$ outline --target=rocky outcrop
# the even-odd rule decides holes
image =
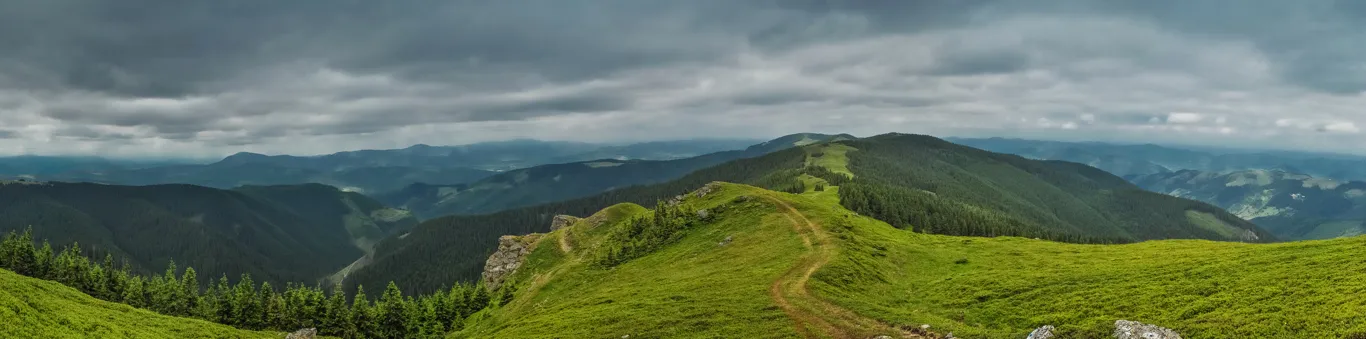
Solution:
[[[1029,334],[1025,339],[1050,339],[1054,337],[1054,326],[1049,325],[1045,325],[1036,329]]]
[[[533,246],[542,234],[532,234],[524,236],[503,236],[499,238],[499,249],[490,256],[486,263],[482,276],[483,282],[488,289],[495,290],[523,264],[526,256],[531,252]]]
[[[718,189],[722,184],[722,182],[711,182],[698,189],[691,193],[678,195],[668,200],[667,205],[672,206],[680,204],[690,195],[692,195],[698,198],[702,198]]]
[[[1118,320],[1115,324],[1115,329],[1113,336],[1118,339],[1179,339],[1182,337],[1173,330],[1153,325],[1145,324],[1137,322],[1124,320]]]
[[[580,220],[580,218],[574,216],[566,215],[557,215],[553,217],[551,224],[551,231],[554,231],[563,228],[571,226]]]
[[[286,335],[285,339],[313,339],[317,336],[317,332],[315,328],[305,328]]]
[[[721,183],[719,182],[712,182],[705,185],[694,192],[695,196],[699,198],[702,198],[709,194],[713,192],[720,187]]]

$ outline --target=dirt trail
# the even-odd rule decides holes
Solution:
[[[562,252],[568,255],[572,253],[572,246],[569,241],[570,234],[569,229],[564,229],[564,232],[561,233],[558,240],[559,245]]]
[[[866,338],[878,335],[894,335],[904,338],[927,338],[909,331],[896,328],[878,320],[862,316],[809,294],[807,283],[813,274],[829,262],[834,255],[835,248],[829,239],[830,235],[789,204],[777,198],[769,196],[767,198],[778,205],[802,240],[804,245],[809,251],[797,264],[772,283],[769,292],[774,301],[796,322],[799,333],[805,338]]]

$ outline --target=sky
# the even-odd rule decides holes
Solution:
[[[954,136],[1183,144],[1366,153],[1366,2],[1215,0],[1080,1],[896,0],[835,1],[475,0],[464,1],[392,0],[0,0],[0,154],[92,155],[138,157],[220,156],[240,151],[302,155],[425,144],[448,145],[517,138],[609,142],[704,138],[763,138],[798,132],[849,133],[862,136],[893,132]]]

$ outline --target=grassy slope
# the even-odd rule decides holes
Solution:
[[[589,267],[577,258],[593,246],[594,236],[583,224],[551,233],[536,249],[519,276],[523,290],[512,304],[477,315],[468,329],[454,337],[705,337],[790,337],[802,334],[865,337],[888,329],[884,324],[915,325],[924,323],[965,338],[1021,338],[1034,327],[1051,323],[1074,337],[1104,337],[1116,319],[1144,321],[1171,327],[1191,338],[1226,337],[1343,337],[1366,332],[1366,300],[1353,297],[1366,290],[1366,261],[1361,254],[1366,238],[1272,244],[1249,244],[1192,240],[1154,241],[1125,245],[1076,245],[1018,238],[974,238],[911,233],[842,209],[831,191],[795,195],[770,192],[742,185],[726,185],[724,190],[694,202],[702,206],[721,204],[736,196],[772,196],[793,207],[822,232],[802,231],[774,204],[753,201],[729,207],[717,222],[696,227],[680,242],[610,270]],[[802,299],[790,272],[811,266],[812,252],[831,251],[829,263],[817,269],[806,286],[818,299]],[[776,301],[772,286],[780,286],[797,311],[794,315]],[[816,233],[826,234],[830,246],[803,247],[802,240]],[[565,253],[557,241],[568,232],[571,251]],[[735,237],[729,246],[716,245],[727,236]]]
[[[25,277],[5,270],[0,270],[0,320],[0,337],[7,338],[279,338],[284,336],[280,333],[247,331],[199,320],[166,316],[120,304],[98,300],[76,290],[57,283]]]
[[[574,226],[553,232],[540,242],[518,274],[523,289],[513,303],[495,311],[475,316],[476,320],[456,337],[482,338],[561,337],[618,337],[629,334],[633,337],[793,337],[796,333],[785,313],[773,303],[767,292],[772,281],[784,273],[802,253],[801,241],[787,221],[760,202],[751,202],[756,207],[724,212],[722,220],[690,229],[688,237],[651,255],[631,261],[610,270],[591,267],[585,255],[591,255],[593,245],[612,227],[631,216],[649,214],[648,210],[632,205],[618,205],[609,221],[592,228],[592,217]],[[727,189],[704,199],[703,206],[719,204],[753,190]],[[565,253],[557,242],[568,233],[572,251]],[[729,235],[733,240],[725,246],[717,245]]]
[[[808,151],[807,165],[824,167],[836,173],[844,174],[853,177],[853,173],[849,170],[847,152],[857,150],[849,145],[837,143],[827,143],[819,145],[803,148]],[[819,153],[819,157],[814,155]]]

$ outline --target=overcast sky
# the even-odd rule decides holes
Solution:
[[[887,132],[1264,147],[1366,153],[1366,1],[1007,1],[791,0],[752,1],[548,0],[544,1],[292,0],[0,0],[0,154],[97,154],[109,156],[214,156],[244,151],[278,154],[315,154],[362,148],[396,148],[418,143],[445,145],[516,138],[593,141],[626,141],[713,137],[769,137],[796,132],[845,132],[863,136]]]

